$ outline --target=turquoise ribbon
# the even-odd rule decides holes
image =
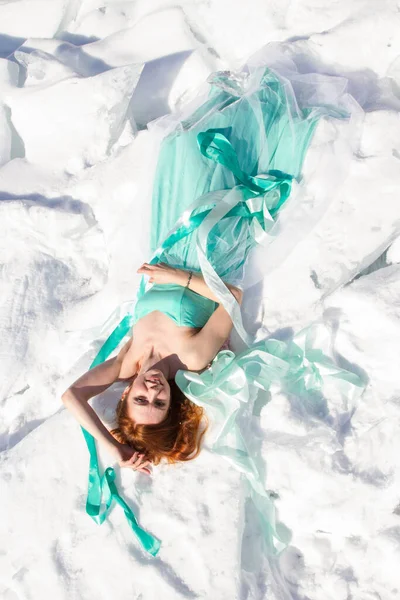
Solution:
[[[217,129],[209,129],[204,132],[200,132],[197,136],[197,140],[201,153],[208,158],[227,167],[244,186],[255,195],[263,194],[276,188],[280,189],[280,199],[278,204],[270,212],[271,214],[276,213],[290,195],[292,176],[279,170],[271,170],[263,177],[255,177],[245,173],[240,168],[238,158],[236,153],[232,145],[226,137]]]

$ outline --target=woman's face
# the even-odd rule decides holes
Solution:
[[[138,424],[157,424],[163,421],[167,414],[171,402],[170,387],[167,380],[162,372],[158,369],[152,368],[143,373],[139,374],[135,379],[131,387],[126,400],[128,404],[128,415]]]

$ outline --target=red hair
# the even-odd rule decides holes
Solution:
[[[164,420],[157,424],[137,424],[127,413],[127,405],[126,398],[129,392],[125,392],[120,399],[116,408],[116,417],[117,427],[109,432],[121,443],[127,444],[146,455],[146,458],[156,465],[163,459],[170,463],[175,463],[181,461],[188,461],[197,457],[201,449],[201,442],[207,428],[205,416],[203,409],[192,402],[184,395],[174,380],[169,381],[171,391],[171,401],[170,408]]]

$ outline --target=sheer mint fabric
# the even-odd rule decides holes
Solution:
[[[269,68],[259,67],[253,75],[253,86],[257,80],[257,89],[246,94],[228,75],[218,74],[211,78],[209,100],[190,117],[182,121],[177,129],[169,134],[162,143],[155,178],[152,202],[153,215],[158,215],[152,220],[151,245],[154,251],[187,207],[204,194],[213,191],[232,188],[239,183],[238,170],[252,176],[277,169],[298,178],[310,139],[321,115],[330,112],[324,107],[295,111],[295,106],[289,107],[284,88],[277,77]],[[231,143],[237,158],[238,168],[234,169],[212,156],[199,152],[197,137],[210,129],[221,134]],[[207,144],[207,139],[201,142]]]
[[[363,382],[355,375],[338,367],[329,352],[316,342],[326,337],[322,323],[309,326],[288,343],[272,339],[254,343],[255,338],[244,327],[240,308],[223,281],[239,284],[243,281],[251,251],[257,246],[267,250],[270,239],[276,235],[281,213],[299,186],[304,185],[301,174],[304,158],[321,117],[352,124],[357,109],[345,91],[342,78],[308,76],[290,70],[283,51],[280,62],[275,59],[269,65],[265,55],[255,55],[239,73],[219,72],[210,76],[208,94],[203,92],[178,115],[170,115],[157,121],[149,129],[162,134],[152,189],[151,262],[163,261],[175,266],[201,271],[207,283],[232,317],[234,327],[244,342],[245,350],[236,357],[232,351],[220,351],[209,369],[202,374],[179,372],[176,379],[179,386],[191,400],[210,411],[218,433],[211,447],[243,473],[249,485],[249,493],[260,517],[267,550],[273,554],[279,553],[288,541],[276,525],[273,502],[266,491],[255,461],[247,449],[244,436],[239,426],[240,416],[249,407],[258,389],[269,390],[272,384],[280,385],[286,393],[317,401],[327,384],[335,384],[350,402],[354,403],[363,389]],[[128,505],[123,502],[114,483],[114,469],[108,468],[104,477],[100,477],[94,440],[87,431],[83,430],[90,453],[89,490],[87,512],[100,524],[107,515],[113,499],[122,505],[129,523],[143,548],[154,556],[158,551],[160,541],[141,529]],[[116,326],[92,363],[92,367],[107,359],[129,332],[134,320],[134,301],[115,311],[107,324]],[[282,231],[284,242],[280,249],[280,258],[293,247],[293,240],[284,235],[290,228]],[[143,278],[137,296],[141,299],[149,288]],[[102,493],[106,495],[106,509],[101,510]],[[339,160],[337,173],[344,174],[343,162]],[[332,195],[323,199],[323,206]]]
[[[314,323],[296,335],[290,343],[274,339],[261,341],[237,355],[229,350],[219,352],[211,367],[201,374],[185,371],[178,371],[176,378],[178,385],[189,399],[206,409],[216,426],[211,448],[226,459],[246,477],[249,495],[259,516],[267,554],[274,555],[280,553],[290,540],[287,528],[279,527],[276,517],[274,504],[265,488],[262,475],[255,459],[249,451],[239,422],[244,411],[251,418],[251,406],[259,390],[269,391],[273,384],[278,385],[285,394],[292,394],[306,402],[320,402],[329,386],[333,385],[345,400],[347,413],[351,414],[366,384],[359,376],[337,366],[327,347],[315,346],[316,340],[324,333],[327,341],[329,332],[322,323]]]
[[[276,169],[293,177],[290,197],[280,211],[279,219],[271,223],[252,258],[251,267],[245,269],[242,286],[245,290],[258,282],[280,265],[322,216],[332,201],[341,196],[341,188],[347,176],[353,155],[358,152],[365,113],[347,90],[348,82],[347,78],[312,71],[318,63],[318,57],[297,53],[291,43],[271,42],[249,58],[241,70],[213,73],[179,112],[167,115],[147,125],[153,136],[157,159],[154,163],[152,182],[145,200],[152,204],[153,214],[151,226],[151,250],[155,251],[185,209],[197,201],[202,194],[232,189],[239,181],[234,172],[221,163],[207,160],[206,156],[197,152],[197,134],[209,128],[219,130],[231,142],[243,172],[251,176],[263,175]],[[306,181],[303,177],[304,160],[317,126],[322,121],[323,138],[319,136],[313,156],[313,167],[308,166]],[[221,239],[221,252],[231,247]]]

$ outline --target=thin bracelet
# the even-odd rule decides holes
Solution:
[[[188,279],[186,286],[186,288],[188,288],[192,277],[193,272],[191,271],[190,271]]]

